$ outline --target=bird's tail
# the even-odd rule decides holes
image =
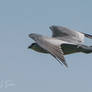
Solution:
[[[82,46],[82,50],[81,48],[82,52],[83,52],[87,54],[92,53],[92,46]]]
[[[83,33],[85,37],[92,39],[92,35],[81,32]]]

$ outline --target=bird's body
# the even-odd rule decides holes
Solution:
[[[50,54],[59,61],[60,64],[62,62],[66,67],[68,66],[65,60],[64,55],[66,55],[79,52],[87,53],[91,53],[92,51],[92,47],[90,46],[83,45],[84,39],[84,37],[87,37],[92,39],[92,35],[87,34],[79,32],[77,32],[73,30],[68,29],[68,28],[57,26],[51,26],[50,29],[51,29],[53,33],[52,37],[48,37],[37,34],[33,34],[35,33],[29,35],[29,37],[30,37],[34,40],[35,40],[36,43],[34,43],[30,46],[28,47],[38,52],[44,53],[48,53]]]

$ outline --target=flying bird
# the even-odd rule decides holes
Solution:
[[[53,26],[48,27],[51,29],[52,33],[52,37],[49,37],[34,33],[29,34],[29,37],[33,39],[35,42],[36,43],[32,43],[28,48],[29,48],[36,51],[40,53],[50,54],[61,64],[63,63],[67,68],[68,66],[64,57],[64,55],[67,55],[80,52],[88,54],[88,53],[92,53],[92,46],[88,46],[83,44],[84,40],[84,36],[85,37],[92,39],[92,35],[87,34],[82,32],[77,32],[79,31],[72,30],[68,28],[61,26],[51,25]]]

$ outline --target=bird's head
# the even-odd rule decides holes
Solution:
[[[33,43],[27,48],[37,51],[39,51],[39,47],[40,48],[38,44],[37,43]],[[33,33],[32,33],[28,35],[30,36],[29,37],[36,41],[40,39],[38,38],[42,36],[41,35]]]
[[[29,37],[36,41],[40,39],[38,38],[42,36],[41,35],[33,33],[32,33],[28,35],[30,36]]]
[[[29,33],[29,37],[36,41],[37,37],[38,36],[34,33],[30,34]]]

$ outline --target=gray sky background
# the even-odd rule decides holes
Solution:
[[[64,66],[60,66],[57,62],[52,56],[38,53],[28,49],[27,48],[33,41],[28,36],[28,34],[33,33],[37,33],[50,36],[51,34],[49,27],[50,26],[54,24],[57,25],[62,25],[82,32],[91,33],[92,35],[92,1],[90,0],[0,0],[0,92],[92,92],[92,54],[87,55],[82,53],[70,55],[65,57],[69,66],[67,70]],[[90,39],[87,43],[91,42],[90,43],[90,46],[92,42]],[[11,84],[16,84],[14,85],[9,85]]]

